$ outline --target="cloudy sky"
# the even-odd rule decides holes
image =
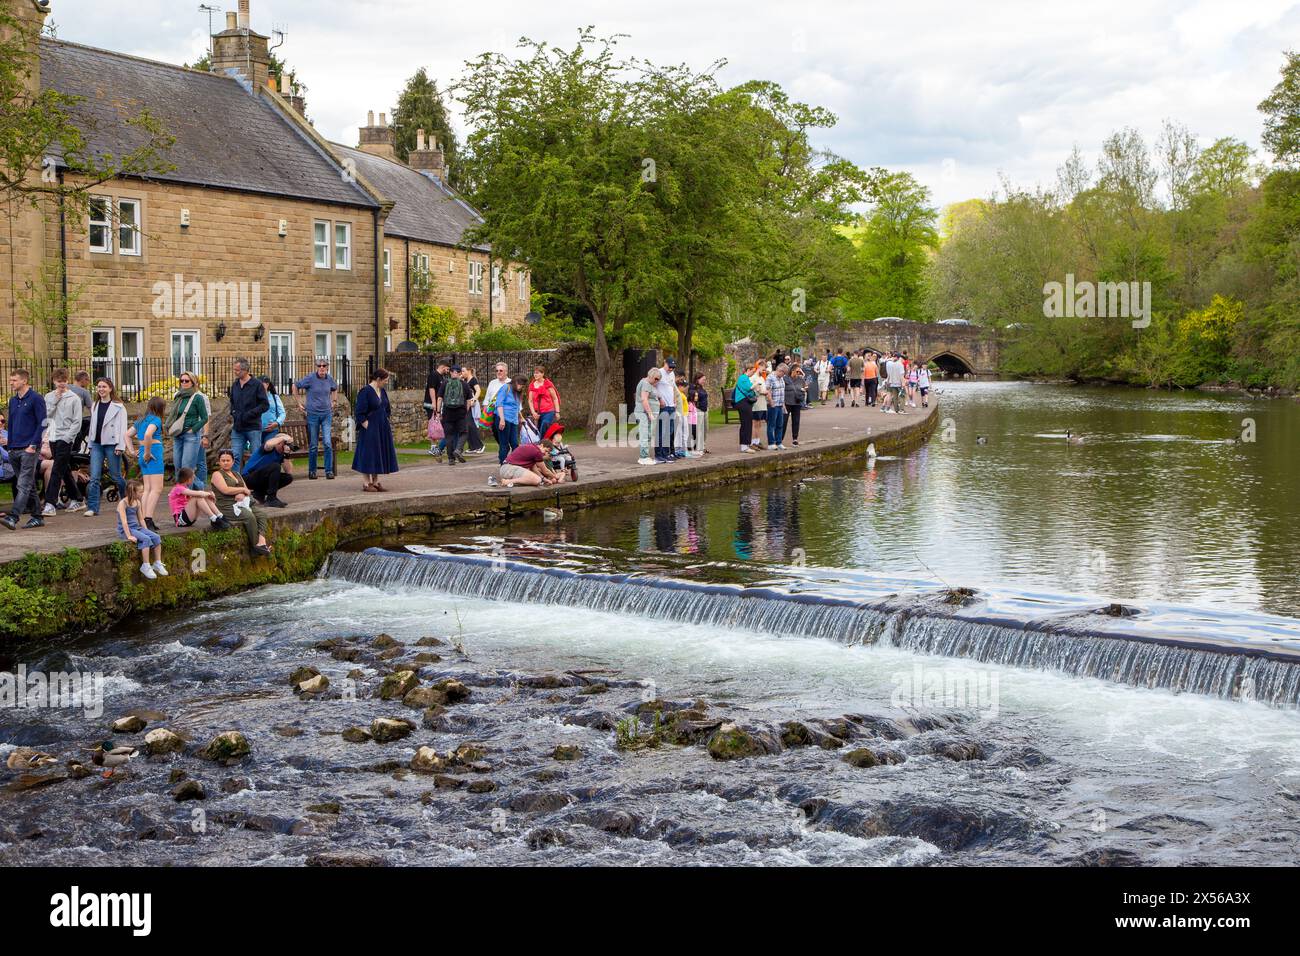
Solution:
[[[602,33],[627,33],[626,52],[660,62],[686,62],[699,68],[725,58],[724,83],[760,78],[780,82],[794,97],[833,109],[840,121],[820,142],[859,164],[909,170],[931,189],[938,205],[993,192],[1003,174],[1022,186],[1054,181],[1056,168],[1076,143],[1091,157],[1107,133],[1131,125],[1153,140],[1164,118],[1179,119],[1208,143],[1221,136],[1236,136],[1258,149],[1261,120],[1255,107],[1277,81],[1283,47],[1300,32],[1300,3],[1289,0],[1092,0],[1074,3],[1010,0],[953,3],[907,2],[657,0],[539,3],[534,0],[495,0],[491,3],[442,3],[425,0],[252,0],[252,27],[263,34],[279,28],[287,37],[280,52],[308,87],[308,114],[329,138],[353,144],[367,110],[390,110],[405,79],[422,65],[444,86],[459,74],[465,61],[488,49],[508,50],[520,35],[568,45],[581,25],[592,24]],[[192,0],[52,0],[52,19],[65,39],[171,62],[192,61],[207,49],[207,17]],[[212,0],[213,5],[234,10],[235,0]]]

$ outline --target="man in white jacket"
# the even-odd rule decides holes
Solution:
[[[69,499],[67,510],[73,512],[82,510],[85,506],[81,499],[72,472],[70,459],[75,445],[80,440],[82,421],[82,399],[69,386],[70,377],[67,369],[59,369],[53,374],[54,389],[45,396],[47,413],[45,439],[49,442],[53,458],[53,467],[46,489],[43,516],[50,517],[58,514],[57,505],[61,490],[65,491]]]

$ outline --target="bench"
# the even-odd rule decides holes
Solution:
[[[293,449],[284,456],[289,459],[306,458],[310,455],[308,426],[305,419],[287,419],[281,427],[281,432],[290,435],[293,441]],[[341,443],[338,428],[332,428],[330,444],[333,455],[333,459],[337,462]]]
[[[721,395],[722,401],[722,408],[724,420],[724,424],[729,424],[731,414],[736,412],[734,398],[734,388],[724,388]]]

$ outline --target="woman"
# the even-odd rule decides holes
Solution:
[[[693,450],[701,454],[708,454],[707,444],[709,397],[706,385],[706,373],[700,372],[695,375],[687,395],[692,416],[691,433]]]
[[[152,517],[163,492],[164,450],[161,436],[163,432],[162,418],[166,413],[166,401],[160,396],[154,396],[149,400],[144,417],[128,431],[128,438],[139,439],[138,461],[144,490],[141,502],[140,513],[147,529],[156,533],[158,529]]]
[[[126,456],[136,454],[129,440],[129,430],[126,407],[117,397],[114,384],[109,378],[99,378],[95,387],[95,400],[92,406],[87,440],[90,458],[89,482],[87,492],[87,516],[93,517],[99,513],[103,470],[106,463],[119,498],[125,493],[125,482],[123,476],[123,464]]]
[[[481,390],[473,369],[467,366],[463,368],[462,377],[465,382],[465,389],[468,412],[466,419],[467,450],[470,455],[483,454],[484,446],[479,430],[479,422],[482,412],[482,407],[480,401]]]
[[[816,365],[816,369],[818,384],[818,393],[820,397],[820,402],[823,406],[827,402],[831,375],[831,356],[829,348],[823,357]]]
[[[786,415],[779,442],[784,444],[784,438],[787,428],[791,434],[793,446],[798,446],[801,412],[806,403],[809,380],[801,366],[796,364],[792,368],[786,383],[785,398]]]
[[[273,425],[261,436],[261,445],[249,458],[242,470],[244,481],[258,503],[270,507],[280,508],[288,506],[278,496],[278,491],[292,483],[293,476],[284,455],[294,445],[290,436],[279,432],[277,427]]]
[[[759,359],[754,365],[749,374],[749,378],[755,398],[753,409],[753,422],[766,424],[767,416],[767,410],[766,361]],[[754,447],[764,447],[757,436],[753,436],[750,443]],[[764,428],[760,427],[758,432],[762,433]]]
[[[390,421],[391,405],[385,389],[391,375],[386,369],[378,368],[374,373],[370,382],[358,395],[355,408],[356,434],[356,447],[352,469],[364,475],[363,491],[383,492],[388,490],[378,482],[380,476],[398,472],[397,455]]]
[[[741,453],[753,453],[753,448],[751,447],[754,421],[753,410],[756,400],[756,392],[748,372],[742,371],[738,376],[733,392],[733,404],[740,416],[739,444]]]
[[[519,446],[519,430],[522,400],[528,383],[524,376],[516,376],[513,380],[498,389],[496,396],[496,429],[498,441],[499,466],[505,464],[508,454]]]
[[[218,470],[212,477],[212,485],[218,509],[222,515],[230,524],[242,527],[245,532],[251,552],[256,555],[268,555],[273,552],[266,539],[267,520],[261,509],[254,509],[250,492],[242,476],[237,472],[233,450],[222,450],[218,460]]]
[[[262,376],[260,380],[265,388],[269,405],[268,410],[262,414],[261,427],[264,432],[273,423],[277,426],[282,426],[287,418],[287,410],[282,400],[278,395],[273,381],[267,376]]]
[[[197,378],[192,372],[182,371],[178,378],[179,388],[173,397],[171,409],[166,422],[168,433],[173,436],[173,470],[175,474],[185,467],[195,471],[193,486],[198,491],[205,487],[200,468],[200,460],[206,455],[207,439],[206,434],[210,413],[209,403],[206,395],[199,389]]]
[[[557,388],[546,376],[545,367],[535,366],[533,374],[533,378],[528,388],[529,417],[534,421],[539,436],[544,435],[550,426],[560,416],[560,402]]]

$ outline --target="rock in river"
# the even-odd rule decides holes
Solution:
[[[413,671],[403,670],[386,676],[383,680],[380,690],[380,697],[385,700],[402,699],[419,684],[417,676]]]
[[[157,728],[148,732],[144,738],[145,748],[150,755],[180,752],[184,750],[185,742],[180,736],[171,731],[164,728]]]
[[[407,736],[415,729],[415,725],[410,721],[402,719],[386,718],[377,718],[371,723],[370,734],[377,743],[386,743],[402,739]]]
[[[215,761],[223,761],[239,759],[251,753],[251,747],[247,739],[240,731],[228,731],[216,735],[198,754],[202,758]]]
[[[434,748],[424,746],[419,748],[410,763],[411,769],[422,773],[439,773],[447,768],[447,760],[438,754]]]
[[[147,722],[138,716],[134,715],[130,715],[114,720],[111,726],[112,731],[116,734],[133,734],[138,733],[147,726]]]

